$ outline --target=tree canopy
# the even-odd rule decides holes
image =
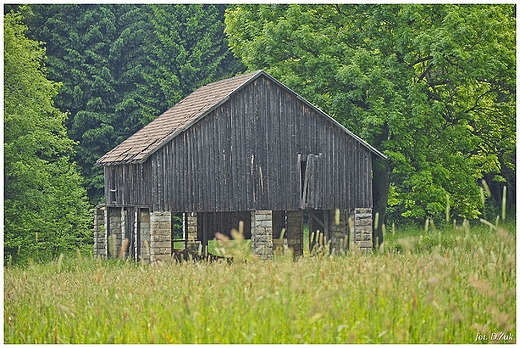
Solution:
[[[27,39],[25,35],[27,28],[23,23],[21,15],[11,12],[4,16],[4,220],[4,257],[19,260],[29,257],[42,260],[54,257],[65,250],[74,249],[91,241],[89,206],[81,178],[75,165],[71,160],[74,143],[67,136],[67,131],[64,125],[67,115],[61,112],[54,106],[53,99],[57,93],[59,84],[47,80],[43,63],[45,52],[38,42]]]
[[[515,188],[515,164],[516,142],[515,116],[516,100],[516,22],[514,5],[425,5],[421,4],[391,5],[297,5],[255,5],[241,4],[230,7],[226,13],[226,31],[232,51],[251,70],[263,68],[386,154],[390,160],[374,162],[374,207],[384,219],[387,203],[393,219],[411,218],[419,219],[444,217],[448,195],[451,206],[451,217],[477,217],[482,211],[478,182],[484,177],[493,182],[506,184],[512,192]]]

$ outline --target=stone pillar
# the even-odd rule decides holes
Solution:
[[[171,219],[171,212],[159,212],[150,212],[150,260],[152,263],[158,261],[164,262],[170,260],[172,251],[171,248],[172,241],[171,236],[172,232]]]
[[[331,254],[340,254],[342,250],[346,252],[348,248],[348,216],[347,211],[343,210],[331,210],[326,212],[329,213],[331,243],[330,244],[330,250]]]
[[[372,208],[354,208],[354,224],[353,239],[354,243],[358,245],[361,250],[365,251],[369,251],[373,248],[372,239],[372,223]]]
[[[286,230],[288,247],[293,250],[293,256],[297,257],[303,255],[303,231],[304,227],[303,216],[303,210],[299,210],[297,211],[287,211],[287,232]]]
[[[106,225],[105,216],[106,210],[104,206],[94,208],[94,258],[101,257],[107,258],[107,244]]]
[[[125,226],[124,224],[123,209],[119,208],[107,207],[106,217],[108,221],[104,224],[109,226],[107,240],[108,257],[117,258],[122,245],[122,237],[124,237]]]
[[[120,230],[120,238],[121,242],[118,246],[116,251],[118,256],[123,245],[123,241],[128,237],[126,237],[127,219],[127,215],[128,211],[121,207],[120,210],[121,221]],[[125,253],[128,251],[129,245],[128,243],[126,248]]]
[[[268,259],[272,258],[273,254],[272,225],[272,210],[259,210],[251,212],[251,229],[252,249],[253,253],[263,259]]]
[[[197,228],[198,224],[197,219],[197,213],[184,213],[184,229],[185,237],[187,240],[187,248],[190,252],[194,252],[198,251],[200,242],[196,241],[198,233]]]
[[[150,261],[150,214],[147,209],[143,209],[138,212],[139,229],[136,231],[139,235],[139,255],[137,257],[143,261],[148,262]]]

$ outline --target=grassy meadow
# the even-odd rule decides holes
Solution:
[[[382,249],[367,255],[353,249],[348,255],[331,257],[325,254],[310,257],[307,249],[305,257],[294,261],[288,253],[280,254],[270,261],[259,261],[246,254],[247,262],[223,263],[196,263],[151,265],[119,260],[102,261],[83,256],[65,257],[48,264],[31,264],[25,267],[4,267],[4,343],[463,343],[516,342],[516,229],[514,223],[498,228],[476,222],[442,229],[427,224],[427,229],[387,229]],[[234,245],[234,254],[244,250]]]

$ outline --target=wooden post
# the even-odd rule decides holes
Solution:
[[[325,210],[324,213],[324,244],[326,245],[330,240],[331,235],[330,230],[330,212],[329,210]]]
[[[287,231],[288,247],[292,249],[294,257],[303,256],[303,210],[299,210],[295,211],[287,211]]]
[[[208,238],[207,227],[208,219],[207,212],[203,212],[202,215],[203,220],[202,223],[202,239],[203,251],[204,257],[207,257],[208,252],[207,247],[208,249]]]

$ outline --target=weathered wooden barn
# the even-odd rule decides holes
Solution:
[[[95,254],[109,256],[120,250],[124,239],[129,239],[126,255],[151,261],[169,259],[174,243],[173,216],[182,216],[184,233],[181,239],[190,248],[206,247],[217,231],[226,235],[243,220],[245,238],[251,238],[254,253],[264,258],[270,258],[283,228],[288,246],[298,255],[303,253],[303,217],[306,210],[311,231],[321,231],[333,250],[338,251],[353,242],[364,248],[372,247],[372,156],[385,157],[381,153],[264,71],[258,71],[202,86],[99,159],[96,164],[104,167],[106,203],[95,210]],[[349,228],[349,216],[353,222]]]

